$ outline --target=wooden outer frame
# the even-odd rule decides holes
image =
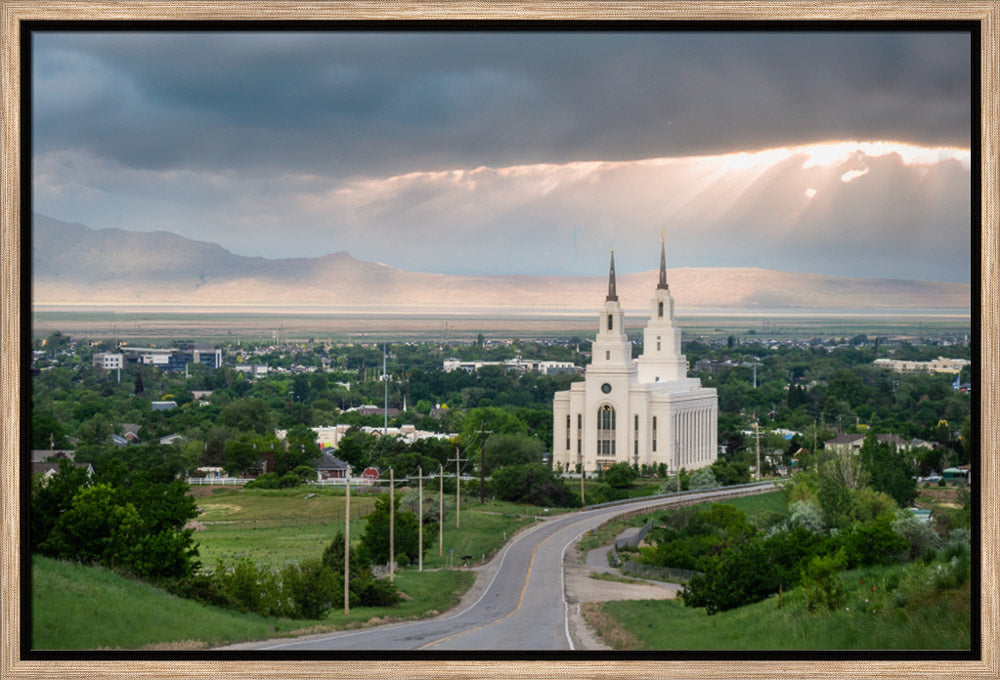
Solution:
[[[1000,0],[965,0],[838,2],[721,1],[717,2],[577,2],[549,0],[530,2],[430,1],[391,4],[384,2],[250,1],[104,2],[0,0],[2,95],[0,103],[0,385],[0,678],[237,678],[473,678],[597,678],[612,674],[628,677],[720,677],[765,678],[917,677],[1000,678],[998,659],[998,558],[998,453],[1000,449],[998,343],[998,257],[1000,253],[998,199],[998,120],[998,58],[1000,39]],[[772,660],[730,661],[413,661],[145,661],[119,660],[27,661],[20,658],[19,516],[19,432],[20,376],[21,315],[30,312],[20,307],[21,274],[20,267],[19,28],[24,20],[303,20],[456,19],[525,20],[558,19],[651,20],[958,20],[978,22],[981,32],[981,271],[980,326],[981,472],[982,588],[981,661],[900,661],[878,660],[820,661]]]

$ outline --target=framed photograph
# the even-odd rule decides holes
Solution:
[[[0,0],[2,47],[0,417],[0,672],[4,678],[610,677],[998,677],[997,367],[998,1],[867,3],[650,2],[646,3],[96,2]],[[296,507],[252,506],[224,488],[249,483]],[[742,495],[740,509],[706,503]],[[775,502],[753,503],[765,483]],[[694,509],[663,514],[666,502]]]

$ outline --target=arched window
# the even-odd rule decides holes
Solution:
[[[616,411],[610,404],[604,404],[598,408],[597,427],[597,454],[604,456],[612,456],[616,455],[615,444],[616,418]]]

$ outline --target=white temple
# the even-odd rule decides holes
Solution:
[[[700,379],[687,377],[687,360],[681,353],[681,332],[674,321],[674,303],[666,281],[665,248],[661,239],[659,282],[651,302],[649,321],[644,331],[643,354],[633,361],[631,343],[625,334],[623,313],[617,296],[613,252],[611,258],[608,293],[600,315],[598,332],[592,347],[592,363],[587,367],[584,381],[573,383],[569,390],[558,392],[554,395],[553,465],[557,470],[573,472],[579,464],[588,474],[622,461],[640,466],[666,464],[670,473],[680,469],[693,470],[710,464],[717,459],[717,424],[718,400],[715,388],[702,388]]]

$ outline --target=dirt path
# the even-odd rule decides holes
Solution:
[[[577,548],[567,551],[565,564],[566,584],[566,595],[569,606],[570,629],[579,649],[594,650],[609,650],[613,648],[599,638],[584,616],[589,606],[597,602],[625,600],[674,599],[683,587],[678,584],[660,582],[641,579],[632,579],[637,583],[592,578],[591,573],[608,574],[614,577],[623,577],[620,571],[608,565],[607,555],[610,545],[584,553]]]

